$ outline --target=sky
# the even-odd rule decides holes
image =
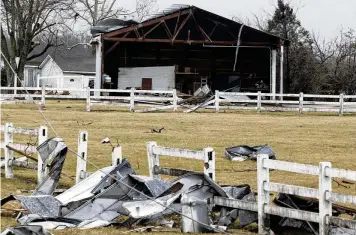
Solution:
[[[356,32],[356,0],[288,0],[297,10],[297,15],[304,27],[311,32],[313,32],[323,38],[327,38],[329,39],[338,36],[341,29],[353,28]],[[253,16],[253,14],[262,15],[266,14],[263,12],[273,13],[275,4],[278,0],[157,0],[157,2],[159,9],[167,8],[173,4],[182,4],[193,5],[223,16],[227,18],[232,18],[235,14],[243,18],[247,17],[249,18]],[[135,1],[131,0],[129,1],[123,1],[122,3],[124,7],[133,9],[135,5]]]

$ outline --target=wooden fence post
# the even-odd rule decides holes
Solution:
[[[304,95],[303,92],[300,92],[299,97],[299,115],[301,115],[303,110],[303,99]]]
[[[327,176],[326,175],[326,168],[331,168],[331,163],[329,162],[320,162],[319,167],[320,167],[319,176],[319,235],[327,235],[328,231],[327,216],[332,216],[332,202],[328,200],[327,201],[326,195],[327,193],[331,193],[332,191],[332,178]]]
[[[339,113],[338,111],[339,116],[343,116],[343,112],[344,100],[344,95],[345,94],[341,93],[339,99]]]
[[[122,163],[122,148],[121,146],[117,146],[113,148],[112,155],[112,166],[116,166]]]
[[[261,105],[262,107],[261,100],[262,97],[261,96],[261,91],[258,91],[257,102],[257,112],[261,112]]]
[[[220,108],[219,106],[220,104],[219,91],[217,90],[215,90],[215,108],[216,112],[219,112]]]
[[[147,152],[149,167],[149,176],[154,179],[160,179],[160,176],[154,172],[154,167],[157,166],[159,167],[159,155],[154,154],[153,151],[153,147],[157,146],[157,143],[153,141],[151,141],[147,143]]]
[[[177,110],[177,106],[178,100],[177,93],[176,89],[173,89],[173,111],[176,112]]]
[[[48,169],[49,168],[45,167],[43,172],[42,168],[43,170],[43,162],[41,157],[38,153],[38,164],[37,175],[38,173],[37,179],[39,185],[44,179],[48,173]],[[38,134],[38,146],[40,145],[48,139],[48,128],[45,126],[40,126]]]
[[[135,88],[131,88],[130,97],[130,111],[133,112],[134,112],[134,106],[135,92]]]
[[[216,181],[215,166],[215,151],[210,147],[206,147],[208,148],[204,148],[204,174],[205,174],[209,177],[214,181]]]
[[[87,157],[88,137],[88,132],[86,131],[80,131],[78,138],[78,146],[77,155],[78,153],[77,159],[76,178],[76,183],[78,183],[85,178],[86,172],[86,163]]]
[[[90,87],[87,87],[87,91],[86,106],[86,111],[89,112],[90,112],[90,107],[91,109],[90,104],[91,103],[90,96]]]
[[[269,234],[270,227],[269,222],[269,215],[264,212],[264,206],[268,204],[270,199],[269,192],[264,189],[264,184],[269,182],[269,169],[264,167],[263,163],[265,159],[269,159],[267,154],[260,154],[257,158],[257,174],[258,196],[258,233],[261,234]]]
[[[46,108],[45,97],[46,89],[45,85],[42,85],[41,92],[41,108],[44,109]]]
[[[4,150],[5,158],[5,178],[13,178],[13,169],[12,162],[14,159],[13,155],[13,151],[6,147],[8,145],[12,144],[13,142],[13,135],[12,130],[13,124],[11,123],[6,123],[5,125],[4,138],[5,146]]]

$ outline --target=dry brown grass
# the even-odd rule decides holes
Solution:
[[[139,174],[147,175],[146,141],[157,141],[158,145],[173,147],[193,149],[201,149],[211,145],[216,151],[216,165],[217,181],[221,184],[249,184],[256,190],[256,172],[234,172],[238,170],[256,167],[256,163],[251,161],[239,162],[231,162],[224,158],[224,148],[240,144],[255,145],[268,143],[276,153],[279,160],[283,160],[316,165],[322,161],[329,161],[336,167],[356,170],[355,152],[356,132],[356,116],[347,116],[339,117],[334,114],[321,114],[313,113],[299,116],[295,113],[269,113],[241,112],[211,113],[205,112],[188,114],[178,113],[132,113],[114,108],[96,107],[89,113],[84,111],[86,105],[82,102],[64,101],[50,101],[47,106],[46,115],[59,135],[64,139],[69,147],[76,151],[78,130],[89,130],[89,148],[88,153],[89,159],[100,167],[110,164],[111,158],[111,147],[99,144],[104,137],[109,137],[115,142],[116,137],[123,148],[123,155],[128,159]],[[12,121],[15,126],[26,127],[35,127],[46,124],[34,105],[4,105],[1,112],[2,117],[1,124]],[[2,197],[11,194],[18,194],[17,189],[35,189],[35,175],[34,171],[15,169],[16,179],[5,179],[1,174],[1,191]],[[275,171],[271,173],[271,179],[277,182],[290,183],[310,187],[317,187],[318,181],[316,177],[305,176]],[[161,161],[163,165],[199,171],[203,169],[201,162],[182,159],[163,157]],[[71,153],[67,158],[65,165],[65,171],[75,175],[75,156]],[[112,234],[118,231],[111,228],[90,231],[70,231],[71,234],[94,234],[101,233]],[[14,217],[2,217],[2,229],[15,221]],[[165,131],[161,134],[150,134],[150,128],[159,128],[165,127]],[[356,191],[354,186],[350,189],[338,188],[334,185],[336,191],[351,193]],[[70,180],[64,179],[61,183],[66,186],[73,184]],[[15,136],[15,140],[19,138],[26,142],[26,137]],[[89,125],[80,125],[81,121],[93,123]],[[89,171],[95,171],[94,167],[88,165]],[[238,231],[237,234],[245,234],[245,231]],[[68,232],[59,232],[55,234],[63,234]]]

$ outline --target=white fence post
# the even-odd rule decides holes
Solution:
[[[46,87],[43,85],[42,84],[41,95],[41,108],[44,109],[46,108],[45,97],[46,93],[45,95],[46,91]]]
[[[258,91],[257,102],[257,112],[261,112],[261,105],[262,107],[261,100],[262,97],[261,96],[261,91]]]
[[[214,181],[216,181],[215,166],[215,151],[210,147],[206,147],[208,148],[204,148],[204,174],[205,174],[209,177]]]
[[[153,147],[156,147],[157,145],[157,143],[153,141],[151,141],[147,143],[147,152],[149,168],[149,176],[154,179],[160,179],[160,178],[159,174],[155,174],[154,169],[155,166],[158,166],[159,168],[159,155],[154,154],[153,151]]]
[[[134,106],[135,92],[135,88],[131,88],[130,97],[130,111],[133,112],[134,112]]]
[[[78,148],[77,153],[80,157],[77,156],[77,160],[76,177],[76,183],[79,183],[81,180],[85,178],[86,168],[87,153],[88,141],[88,132],[86,131],[80,131],[78,138]]]
[[[113,148],[112,155],[112,166],[116,166],[122,163],[122,148],[121,146],[117,146]]]
[[[301,115],[303,111],[303,99],[304,95],[303,92],[300,92],[299,97],[299,115]]]
[[[177,93],[176,89],[173,89],[173,110],[174,112],[177,111],[177,106],[178,100]]]
[[[344,100],[344,95],[345,94],[341,93],[339,99],[339,114],[338,112],[339,116],[343,116],[343,112]]]
[[[38,184],[40,184],[46,176],[48,173],[48,169],[46,165],[43,172],[42,170],[43,166],[43,162],[41,157],[38,153],[38,167],[37,171],[38,176],[37,178]],[[38,134],[38,146],[40,145],[48,139],[48,128],[45,126],[40,126]]]
[[[319,225],[319,235],[327,235],[328,233],[328,228],[327,219],[326,221],[327,216],[332,216],[332,202],[328,200],[327,201],[326,195],[327,193],[331,193],[332,191],[332,178],[327,176],[326,175],[326,168],[331,168],[331,163],[329,162],[320,162],[319,167],[320,167],[319,178],[319,220],[320,218]]]
[[[219,108],[220,103],[219,92],[218,90],[215,90],[215,108],[216,112],[219,112],[220,106]]]
[[[258,233],[261,234],[268,234],[269,232],[269,215],[264,213],[264,206],[268,204],[270,199],[269,192],[264,190],[264,184],[269,182],[269,169],[264,167],[263,164],[265,159],[269,159],[267,154],[260,154],[257,158],[257,174],[258,196]]]
[[[89,112],[90,112],[90,102],[91,104],[90,95],[90,87],[87,87],[87,92],[86,107],[86,111]]]
[[[12,161],[14,160],[13,153],[14,152],[5,146],[11,144],[13,143],[13,135],[12,130],[13,124],[11,123],[7,123],[5,124],[4,139],[5,145],[4,151],[5,157],[5,178],[13,178],[14,174],[13,173]]]

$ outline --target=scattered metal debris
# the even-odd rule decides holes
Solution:
[[[252,160],[256,160],[258,154],[268,154],[269,158],[272,159],[276,159],[275,153],[274,153],[272,149],[269,145],[265,144],[266,145],[252,147],[244,145],[237,146],[226,148],[225,153],[225,157],[230,160],[235,161],[244,161],[248,159]]]

